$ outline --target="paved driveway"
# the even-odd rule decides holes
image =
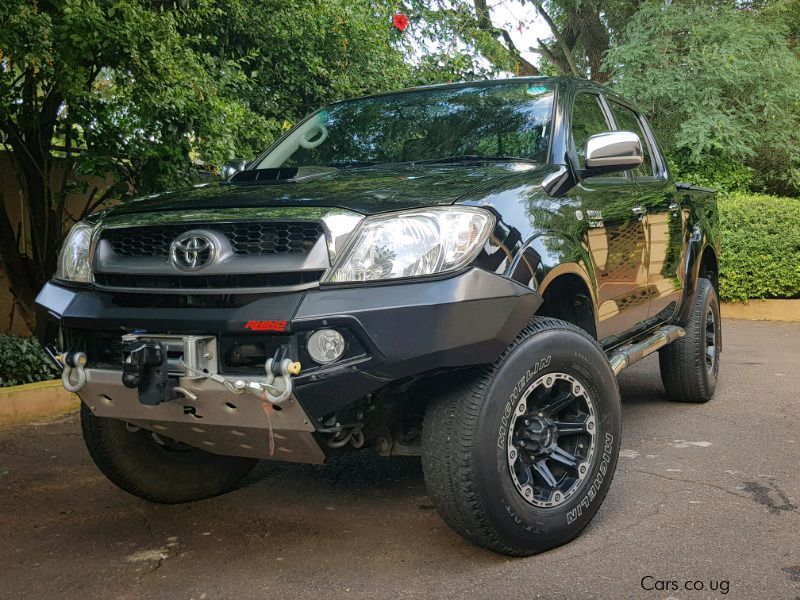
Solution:
[[[98,473],[84,451],[75,414],[50,423],[0,429],[0,596],[10,598],[366,598],[716,598],[799,598],[800,590],[800,325],[726,321],[721,381],[714,401],[698,407],[666,402],[653,356],[622,374],[624,448],[612,489],[593,523],[580,538],[565,547],[528,559],[508,559],[471,547],[442,524],[426,496],[419,460],[381,459],[365,453],[322,467],[262,464],[245,487],[221,498],[180,506],[153,506],[117,490]]]

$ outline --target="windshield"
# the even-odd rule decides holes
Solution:
[[[351,168],[391,163],[418,162],[452,162],[491,160],[518,160],[545,163],[548,149],[553,99],[551,86],[537,83],[515,81],[501,84],[423,90],[378,96],[337,103],[317,112],[294,129],[256,165],[255,169],[320,167],[335,168]]]

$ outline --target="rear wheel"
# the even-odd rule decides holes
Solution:
[[[687,333],[684,337],[660,350],[659,355],[661,377],[669,399],[677,402],[702,403],[709,401],[714,393],[718,378],[721,347],[721,324],[718,298],[712,284],[708,279],[699,279],[690,314],[686,322],[681,324]]]
[[[96,417],[86,405],[81,404],[81,423],[84,440],[91,457],[106,477],[123,490],[146,500],[163,503],[180,503],[211,497],[228,491],[250,472],[257,463],[256,459],[212,454],[114,419]]]
[[[620,413],[617,383],[603,351],[585,332],[560,320],[536,317],[494,366],[452,388],[448,394],[429,404],[423,428],[423,467],[429,492],[444,521],[465,538],[490,550],[514,556],[530,555],[561,545],[576,537],[593,517],[606,494],[615,469],[620,443]]]

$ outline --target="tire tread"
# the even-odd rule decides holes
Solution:
[[[229,491],[256,466],[258,460],[241,457],[222,457],[203,452],[212,460],[224,459],[224,469],[225,484],[211,487],[199,480],[194,493],[168,491],[169,482],[163,482],[164,488],[158,489],[158,482],[149,482],[155,485],[148,485],[144,482],[151,474],[139,473],[140,477],[135,477],[130,474],[131,464],[123,464],[127,457],[121,456],[119,452],[115,452],[111,443],[112,435],[132,435],[119,429],[118,423],[110,419],[96,417],[86,405],[81,403],[81,428],[86,447],[92,459],[100,471],[116,486],[133,495],[155,503],[175,504],[198,500],[219,495]]]
[[[686,331],[686,335],[673,343],[666,346],[659,351],[659,363],[662,382],[668,397],[671,401],[686,403],[704,403],[710,400],[713,395],[713,385],[710,390],[706,380],[705,347],[705,315],[708,304],[716,299],[712,283],[707,279],[700,278],[698,282],[689,318],[682,325]]]

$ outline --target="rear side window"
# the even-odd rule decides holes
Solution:
[[[655,175],[651,149],[650,149],[647,138],[644,134],[640,121],[636,113],[626,107],[612,101],[610,103],[616,119],[619,130],[635,132],[641,140],[644,158],[642,165],[631,172],[637,177],[651,177]]]
[[[598,96],[594,94],[582,93],[576,96],[574,101],[571,120],[572,128],[572,137],[578,158],[580,169],[585,168],[585,148],[588,138],[599,133],[610,131],[612,127],[608,122]]]

